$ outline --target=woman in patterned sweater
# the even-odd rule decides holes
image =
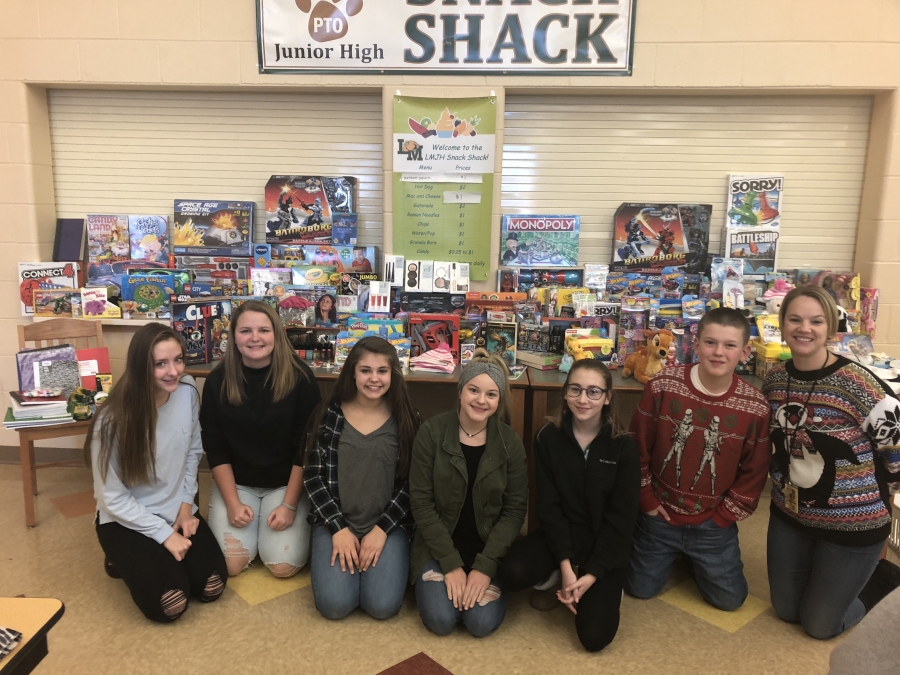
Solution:
[[[802,286],[786,295],[780,314],[782,334],[792,353],[792,359],[771,371],[762,390],[771,405],[772,468],[773,489],[768,538],[768,570],[772,604],[783,621],[799,622],[810,636],[828,640],[858,623],[869,609],[900,583],[900,568],[879,559],[891,522],[889,498],[900,486],[900,406],[889,389],[866,368],[828,351],[825,342],[837,332],[837,309],[830,295],[818,286]]]

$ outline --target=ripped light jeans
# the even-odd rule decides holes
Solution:
[[[310,527],[307,521],[310,505],[305,493],[301,496],[293,525],[285,530],[277,531],[270,529],[267,523],[270,513],[283,502],[287,486],[276,488],[257,488],[237,485],[239,500],[253,510],[255,518],[243,528],[233,527],[228,520],[225,502],[214,480],[210,498],[208,521],[210,527],[224,553],[230,573],[234,573],[234,561],[239,559],[247,561],[240,568],[244,568],[259,555],[262,561],[275,576],[284,577],[292,576],[306,564],[309,555]]]
[[[504,618],[508,600],[506,593],[499,590],[494,579],[482,601],[467,610],[460,610],[454,607],[453,602],[448,598],[447,589],[440,566],[434,559],[423,567],[415,581],[415,590],[418,607],[424,625],[438,635],[446,635],[452,632],[457,623],[462,623],[474,637],[486,637],[495,631],[501,624]]]

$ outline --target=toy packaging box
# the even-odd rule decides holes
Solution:
[[[172,252],[176,255],[192,255],[248,257],[252,255],[252,241],[255,203],[247,201],[226,201],[174,200],[174,225],[172,245]]]
[[[503,358],[508,367],[512,367],[516,361],[518,329],[516,322],[488,322],[486,334],[486,348],[489,353],[496,354]]]
[[[402,292],[399,296],[399,311],[408,313],[431,314],[438,313],[455,314],[461,316],[465,315],[465,294],[457,294],[412,292]]]
[[[328,286],[303,286],[286,284],[282,286],[284,292],[282,296],[278,297],[278,313],[285,327],[306,327],[319,326],[332,327],[338,324],[337,315],[336,288]]]
[[[297,285],[333,285],[337,287],[340,283],[341,277],[341,273],[337,272],[337,268],[333,266],[302,265],[290,267],[292,284]]]
[[[345,272],[339,275],[338,293],[342,295],[359,295],[368,284],[369,282],[378,280],[378,275],[374,273]]]
[[[142,260],[167,264],[169,258],[168,235],[168,217],[157,215],[128,215],[128,225],[130,244],[130,256],[132,260]]]
[[[209,363],[222,358],[225,353],[230,332],[230,320],[232,309],[231,301],[227,299],[219,300],[192,300],[184,302],[173,302],[171,306],[172,328],[181,335],[185,342],[187,354],[186,365]]]
[[[240,279],[245,280],[250,278],[250,261],[246,258],[241,257],[221,256],[173,255],[170,259],[170,267],[188,270],[193,274],[193,282],[213,284],[222,279]]]
[[[780,230],[765,228],[756,228],[752,229],[728,229],[725,233],[725,258],[740,259],[744,262],[744,275],[762,279],[767,274],[773,274],[777,268],[778,249]]]
[[[498,290],[502,292],[523,292],[527,293],[534,289],[553,286],[577,288],[584,286],[584,271],[580,269],[572,269],[568,270],[554,269],[511,268],[498,270]]]
[[[580,226],[580,216],[574,215],[503,215],[501,221],[501,265],[507,266],[544,267],[573,267],[578,265]]]
[[[726,228],[761,227],[779,228],[783,207],[784,175],[730,175],[728,182]]]
[[[455,360],[458,364],[460,359],[459,342],[460,316],[451,314],[425,314],[411,313],[409,317],[409,334],[411,341],[411,356],[416,356],[435,348],[443,343],[447,343]]]
[[[258,296],[266,296],[273,295],[277,297],[284,294],[283,286],[292,284],[292,271],[288,268],[252,268],[250,272],[251,290],[252,294]]]
[[[269,180],[265,188],[266,230],[265,241],[271,243],[304,244],[332,244],[334,215],[355,213],[357,205],[357,179],[349,176],[328,177],[318,176],[274,175]]]
[[[702,245],[708,246],[708,223],[711,205],[684,206],[673,204],[645,203],[624,203],[617,209],[614,219],[614,237],[610,272],[634,272],[659,274],[662,268],[669,266],[684,267],[688,265],[688,255],[691,251],[682,217],[682,212],[695,224],[695,248],[691,260],[705,263],[706,251]],[[702,221],[706,226],[705,230],[698,224]]]
[[[92,267],[108,265],[115,262],[131,259],[131,247],[127,215],[88,214],[85,219],[88,247],[88,267],[89,277],[94,275],[90,274]]]
[[[84,318],[121,318],[121,310],[119,306],[111,302],[108,297],[108,289],[104,287],[81,288],[81,305]]]
[[[546,352],[549,348],[549,325],[538,324],[534,323],[518,323],[517,350],[521,358],[522,352]]]
[[[338,246],[353,246],[357,245],[358,239],[358,214],[354,213],[335,213],[332,217],[332,244]]]
[[[73,318],[73,297],[79,294],[78,289],[35,289],[33,293],[33,316],[37,317],[58,318]]]
[[[138,275],[126,275],[123,280],[122,291],[122,317],[126,319],[147,319],[170,318],[170,296],[174,294],[173,279],[160,276]]]
[[[80,267],[78,263],[66,262],[32,262],[27,263],[18,263],[19,296],[21,316],[34,316],[34,299],[33,294],[35,290],[45,290],[76,289],[80,287]]]

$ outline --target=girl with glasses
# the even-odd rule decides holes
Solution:
[[[590,652],[600,651],[613,640],[618,628],[620,605],[639,503],[640,483],[640,461],[634,442],[620,424],[613,403],[612,380],[609,370],[598,360],[581,360],[574,364],[563,387],[564,398],[558,415],[537,433],[534,446],[539,528],[514,544],[505,558],[500,574],[501,585],[508,590],[521,590],[540,584],[547,589],[559,573],[562,585],[556,593],[557,600],[576,615],[576,630],[582,645]]]

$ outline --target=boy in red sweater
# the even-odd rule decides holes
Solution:
[[[666,369],[649,381],[630,424],[642,463],[641,511],[634,536],[634,547],[626,582],[627,591],[638,598],[652,598],[664,587],[675,559],[682,553],[690,557],[700,593],[708,603],[722,610],[737,610],[745,600],[749,589],[743,573],[736,522],[753,514],[767,477],[771,453],[768,435],[770,406],[759,391],[734,374],[735,366],[749,355],[749,326],[746,318],[734,309],[717,308],[705,315],[699,325],[695,348],[700,363]]]

